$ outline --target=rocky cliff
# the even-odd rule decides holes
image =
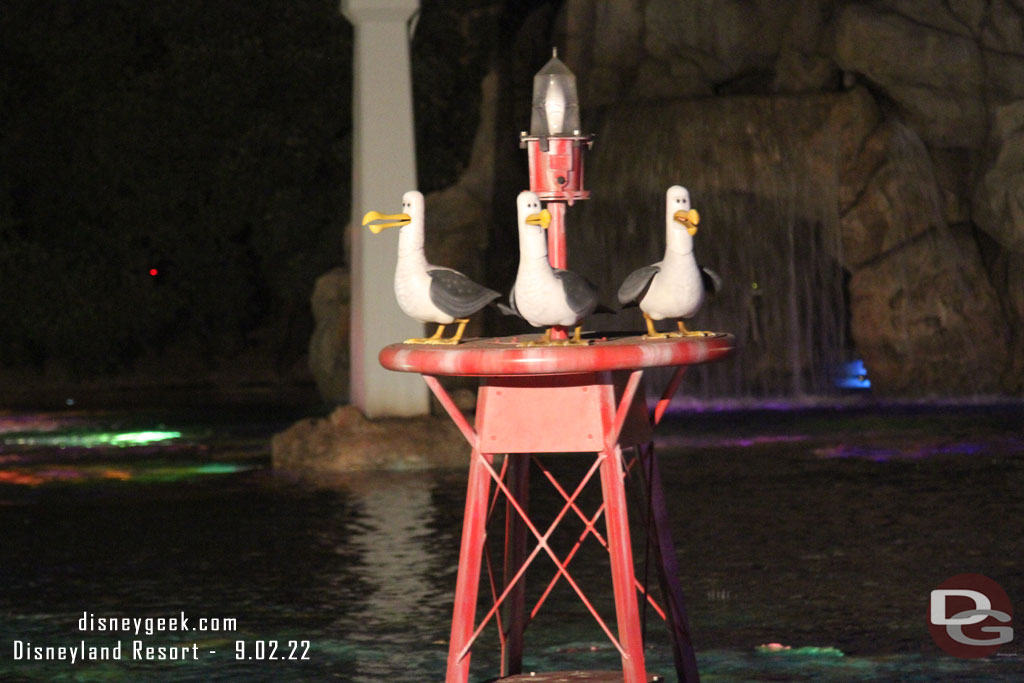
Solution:
[[[517,132],[528,125],[529,81],[555,45],[577,76],[585,129],[598,135],[587,161],[587,184],[595,198],[569,215],[570,264],[602,284],[607,299],[630,268],[659,258],[663,237],[658,211],[667,185],[687,184],[704,220],[698,239],[698,257],[726,276],[727,291],[702,314],[713,326],[736,333],[740,349],[735,362],[705,377],[708,394],[806,394],[829,389],[831,368],[845,359],[863,358],[876,394],[898,396],[1020,394],[1024,385],[1024,73],[1024,3],[1018,1],[832,0],[570,0],[540,5],[500,48],[497,89],[482,107],[481,130],[493,131],[494,153],[466,172],[460,187],[493,183],[492,200],[477,192],[462,230],[476,249],[452,248],[436,262],[474,270],[465,258],[486,248],[488,285],[507,290],[515,256],[508,211],[498,210],[526,184],[523,153],[513,148]],[[454,213],[463,192],[434,195],[434,211]],[[627,329],[639,323],[629,316],[595,319],[590,326]]]
[[[981,3],[884,0],[879,2],[716,0],[628,0],[614,3],[568,0],[563,14],[567,58],[579,77],[583,107],[599,107],[594,118],[608,134],[629,127],[640,158],[619,155],[617,176],[648,175],[651,164],[660,165],[660,184],[641,183],[639,198],[657,203],[657,189],[672,182],[692,183],[695,203],[723,193],[722,183],[704,168],[707,159],[747,170],[746,187],[766,205],[792,204],[791,186],[763,181],[788,167],[812,171],[804,179],[836,213],[839,248],[833,255],[845,274],[851,352],[863,357],[877,392],[903,395],[1020,392],[1024,378],[1024,341],[1021,334],[1024,264],[1024,3],[1002,0]],[[675,135],[630,124],[652,108],[686,115],[672,126]],[[716,131],[730,131],[732,138],[701,146]],[[653,138],[669,162],[648,157]],[[747,273],[731,272],[734,285],[744,286]],[[800,211],[820,210],[821,202],[805,202]],[[606,189],[592,176],[594,195]],[[649,220],[642,227],[658,230]]]

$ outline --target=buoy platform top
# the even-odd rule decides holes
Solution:
[[[724,333],[713,333],[707,336],[678,337],[647,339],[641,336],[615,336],[598,333],[590,333],[583,336],[591,342],[586,345],[552,346],[521,346],[525,342],[540,340],[540,334],[503,337],[468,339],[455,346],[395,343],[383,348],[379,355],[380,364],[389,370],[446,376],[506,376],[568,374],[696,364],[710,362],[728,355],[734,347],[734,336]]]
[[[492,680],[491,683],[522,683],[526,682],[537,683],[623,683],[623,671],[564,671],[562,672],[540,672],[516,675]],[[648,683],[663,683],[667,680],[656,675],[648,676]]]

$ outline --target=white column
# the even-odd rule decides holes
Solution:
[[[378,351],[388,344],[423,335],[423,326],[403,315],[394,298],[393,279],[397,250],[398,230],[387,230],[376,236],[361,226],[361,218],[369,209],[387,213],[400,213],[402,193],[417,188],[416,176],[408,22],[419,5],[419,0],[342,0],[341,11],[354,26],[353,85],[353,175],[351,245],[351,376],[350,401],[368,417],[424,415],[430,411],[427,389],[418,375],[384,370],[377,361]]]

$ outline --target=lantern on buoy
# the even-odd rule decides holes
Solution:
[[[571,70],[559,59],[555,50],[551,59],[534,77],[533,100],[530,131],[520,133],[520,147],[528,149],[530,188],[544,201],[558,201],[571,205],[577,200],[589,198],[589,192],[583,189],[583,149],[592,145],[593,135],[581,133],[579,106],[575,77]]]
[[[534,77],[533,100],[530,131],[520,133],[520,147],[528,150],[530,191],[535,192],[546,205],[551,217],[548,232],[549,261],[554,268],[567,268],[564,220],[566,205],[570,206],[577,200],[589,199],[590,193],[583,188],[583,149],[592,145],[594,135],[581,133],[578,97],[574,73],[558,58],[556,48],[552,57]],[[556,338],[564,338],[564,333],[556,328]]]

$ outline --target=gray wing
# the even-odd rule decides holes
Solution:
[[[598,304],[598,291],[596,286],[581,275],[568,270],[554,269],[554,274],[563,284],[567,302],[571,309],[577,313],[582,319],[594,311]]]
[[[660,270],[660,265],[654,264],[637,269],[627,276],[618,290],[617,297],[620,304],[624,305],[632,303],[638,303],[644,296],[649,288],[654,277]]]
[[[706,292],[710,294],[715,294],[721,291],[722,287],[722,279],[715,271],[701,266],[699,268],[701,275],[703,285]]]
[[[522,318],[515,303],[515,288],[514,285],[509,294],[509,306],[499,302],[497,306],[500,312],[505,315],[512,315]]]
[[[437,268],[427,271],[431,278],[429,294],[432,302],[443,312],[457,318],[466,317],[475,313],[496,298],[500,297],[500,293],[482,286],[457,271],[443,268]]]

